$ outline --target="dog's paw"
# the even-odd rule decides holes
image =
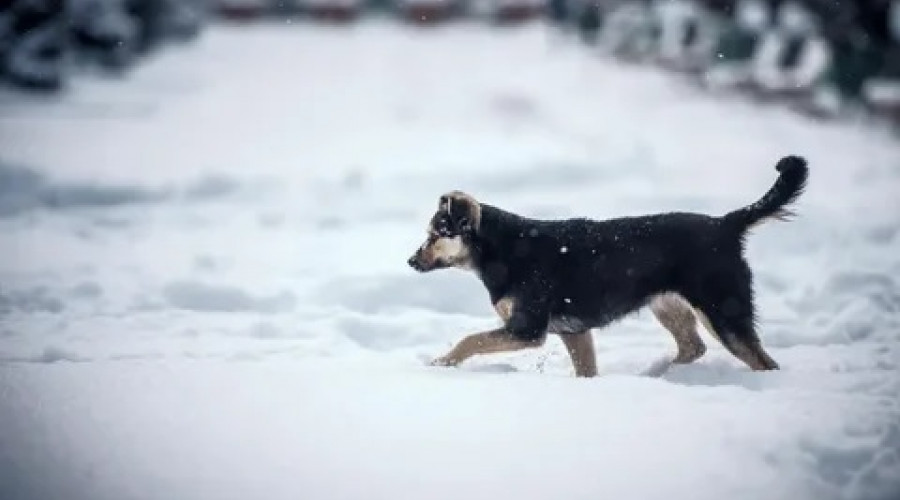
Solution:
[[[446,356],[435,358],[428,354],[424,353],[419,353],[416,357],[421,363],[427,366],[455,366],[450,363]]]
[[[458,363],[454,360],[445,356],[444,356],[433,359],[429,363],[430,366],[434,366],[449,367],[456,366]]]

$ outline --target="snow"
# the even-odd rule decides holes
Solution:
[[[653,68],[616,64],[575,44],[567,45],[539,25],[499,30],[464,22],[429,30],[381,21],[331,28],[303,24],[212,27],[197,44],[161,53],[121,81],[82,76],[63,98],[46,101],[0,92],[0,497],[30,499],[267,499],[626,498],[889,500],[900,490],[900,220],[900,149],[890,135],[868,123],[816,123],[774,106],[710,95]],[[748,257],[755,269],[761,335],[782,371],[753,374],[704,333],[709,352],[694,364],[664,370],[675,344],[646,311],[595,333],[601,377],[576,380],[561,341],[552,337],[542,349],[474,359],[456,369],[425,365],[464,335],[498,323],[480,283],[464,270],[418,275],[406,266],[441,193],[459,188],[491,203],[534,216],[618,216],[676,209],[722,213],[757,199],[775,180],[774,162],[783,154],[804,154],[811,164],[811,183],[793,222],[760,226],[748,241]]]
[[[168,284],[163,289],[163,296],[172,308],[203,312],[252,312],[271,313],[293,309],[295,302],[294,296],[287,291],[274,296],[264,297],[252,297],[240,288],[228,286],[216,286],[197,282],[185,281]]]

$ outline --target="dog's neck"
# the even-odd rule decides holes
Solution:
[[[475,229],[475,234],[478,239],[483,240],[487,243],[497,244],[506,237],[508,233],[516,232],[523,223],[523,218],[518,215],[487,204],[480,204],[481,210],[481,215],[478,227]]]
[[[494,289],[503,288],[509,276],[509,263],[505,261],[511,253],[509,242],[515,240],[515,236],[524,230],[524,221],[522,217],[490,205],[481,204],[481,217],[478,226],[471,236],[471,267],[493,294]]]

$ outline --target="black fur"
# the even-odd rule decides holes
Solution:
[[[480,221],[477,227],[460,233],[470,252],[471,266],[482,280],[495,304],[502,298],[511,298],[515,304],[512,316],[506,323],[506,330],[521,340],[533,341],[552,331],[562,334],[575,333],[606,325],[646,305],[653,296],[665,292],[677,292],[706,316],[722,342],[732,352],[743,346],[752,348],[760,343],[754,328],[754,308],[751,270],[743,256],[743,239],[748,227],[768,217],[776,217],[803,192],[808,172],[805,160],[787,156],[776,165],[780,175],[772,188],[757,202],[721,217],[692,213],[670,213],[596,221],[583,218],[555,221],[526,218],[487,204],[480,204]],[[448,219],[450,228],[457,221]]]
[[[794,156],[788,156],[781,159],[776,166],[776,170],[781,173],[774,186],[759,200],[753,204],[730,213],[725,216],[726,223],[733,224],[740,228],[746,228],[755,224],[761,220],[772,217],[784,219],[793,214],[784,208],[796,201],[805,188],[808,176],[807,162],[802,158]]]

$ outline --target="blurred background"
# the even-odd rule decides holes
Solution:
[[[492,24],[499,29],[517,24],[541,22],[562,36],[628,63],[650,65],[681,74],[693,84],[715,92],[739,92],[758,100],[781,102],[787,108],[821,120],[863,116],[896,124],[900,121],[900,0],[125,0],[0,0],[0,80],[5,86],[33,94],[58,94],[86,72],[100,72],[126,79],[130,71],[155,51],[177,51],[201,36],[210,23],[252,24],[269,22],[312,23],[348,26],[372,17],[392,17],[427,28],[466,20]]]

